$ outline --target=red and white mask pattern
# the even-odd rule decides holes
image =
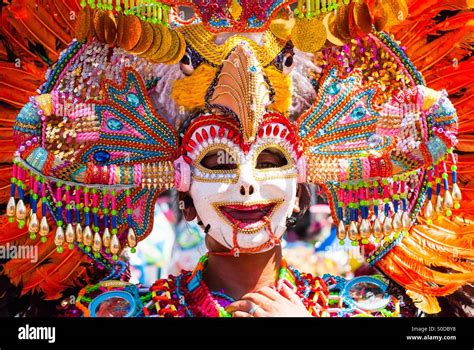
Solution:
[[[298,144],[298,137],[286,117],[275,114],[266,114],[252,143],[244,143],[237,122],[230,116],[201,116],[193,120],[183,139],[184,158],[191,166],[191,175],[192,179],[190,191],[197,213],[204,226],[210,225],[208,234],[235,253],[240,252],[261,252],[269,249],[279,242],[286,229],[286,220],[292,213],[296,199],[298,173],[296,164],[301,154]]]

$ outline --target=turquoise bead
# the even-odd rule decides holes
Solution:
[[[123,129],[123,124],[117,119],[113,118],[109,118],[107,121],[107,126],[110,130],[115,131],[119,131]]]
[[[137,95],[133,93],[128,93],[126,99],[127,97],[127,102],[133,107],[138,107],[140,103],[140,101]]]
[[[350,115],[353,120],[359,120],[363,118],[366,114],[367,113],[364,107],[357,107],[352,111]]]
[[[330,95],[335,95],[339,93],[341,89],[341,85],[338,83],[333,83],[329,86],[329,90],[328,91]]]

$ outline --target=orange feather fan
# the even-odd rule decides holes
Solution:
[[[441,218],[429,226],[425,225],[423,219],[419,218],[420,223],[411,228],[409,236],[377,263],[377,267],[406,289],[408,294],[419,308],[428,313],[440,313],[437,297],[450,295],[463,286],[474,283],[474,120],[471,116],[474,105],[474,82],[472,78],[474,71],[472,52],[474,41],[474,15],[467,0],[445,1],[427,0],[412,0],[408,2],[410,16],[405,21],[393,27],[391,31],[406,48],[407,55],[424,76],[427,86],[434,89],[446,89],[452,102],[456,108],[459,120],[458,151],[458,181],[463,194],[461,209],[453,211],[454,215],[451,219]],[[453,11],[451,16],[440,21],[440,11]]]
[[[0,31],[0,202],[5,204],[8,199],[11,173],[11,159],[16,147],[13,141],[12,126],[20,108],[28,101],[28,97],[36,94],[36,89],[42,82],[47,68],[57,60],[59,53],[72,40],[73,26],[70,20],[72,13],[78,14],[80,1],[72,0],[61,1],[47,0],[18,0],[2,9]],[[22,295],[31,292],[42,292],[46,300],[61,298],[61,292],[81,279],[87,280],[88,268],[91,264],[91,259],[79,251],[73,250],[65,254],[57,253],[53,238],[54,234],[50,232],[48,242],[33,244],[38,253],[37,262],[33,263],[28,259],[13,259],[3,265],[3,273],[9,277],[12,284],[22,287]],[[0,220],[0,244],[29,245],[27,228],[19,229],[8,223],[4,215]]]

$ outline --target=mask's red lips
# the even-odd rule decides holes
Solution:
[[[278,200],[265,203],[247,204],[241,203],[243,204],[221,204],[216,206],[220,213],[234,226],[237,222],[238,229],[251,230],[258,229],[264,225],[265,225],[264,217],[268,218],[272,215],[275,208],[280,202]]]

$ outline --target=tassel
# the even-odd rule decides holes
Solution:
[[[373,236],[375,237],[378,243],[383,236],[383,230],[382,225],[379,219],[376,217],[373,224],[372,229]]]
[[[41,213],[42,217],[40,225],[40,230],[41,242],[44,243],[47,241],[47,234],[48,236],[50,230],[49,225],[46,218],[47,210],[46,186],[45,180],[46,179],[42,178],[41,177],[39,185],[41,192]]]
[[[8,218],[8,219],[11,224],[14,220],[16,212],[15,193],[16,185],[18,180],[17,179],[17,165],[15,160],[13,163],[13,167],[11,181],[10,198],[7,205],[6,211]]]
[[[102,237],[103,245],[104,247],[108,248],[110,245],[111,237],[109,229],[106,227],[104,230]]]
[[[83,230],[81,225],[79,222],[76,224],[75,233],[75,240],[80,244],[82,244],[83,240]]]
[[[60,226],[58,226],[56,232],[54,240],[54,242],[57,247],[57,251],[58,253],[62,253],[63,252],[63,248],[62,246],[64,242],[65,238],[64,231],[62,227]]]
[[[337,232],[337,237],[340,241],[340,244],[343,245],[346,237],[346,230],[343,220],[339,221]]]
[[[113,234],[112,237],[110,247],[110,251],[113,255],[113,260],[118,260],[118,258],[117,254],[119,253],[120,249],[120,243],[118,239],[117,234]]]
[[[135,253],[135,248],[137,244],[137,238],[133,228],[129,228],[128,234],[127,237],[127,241],[128,245],[131,249],[132,253]]]
[[[86,247],[86,251],[88,252],[90,251],[90,247],[93,241],[93,235],[91,229],[89,225],[86,225],[83,231],[83,243]]]
[[[100,251],[102,247],[102,241],[101,237],[97,231],[94,235],[93,243],[92,248],[93,252],[98,254]]]

